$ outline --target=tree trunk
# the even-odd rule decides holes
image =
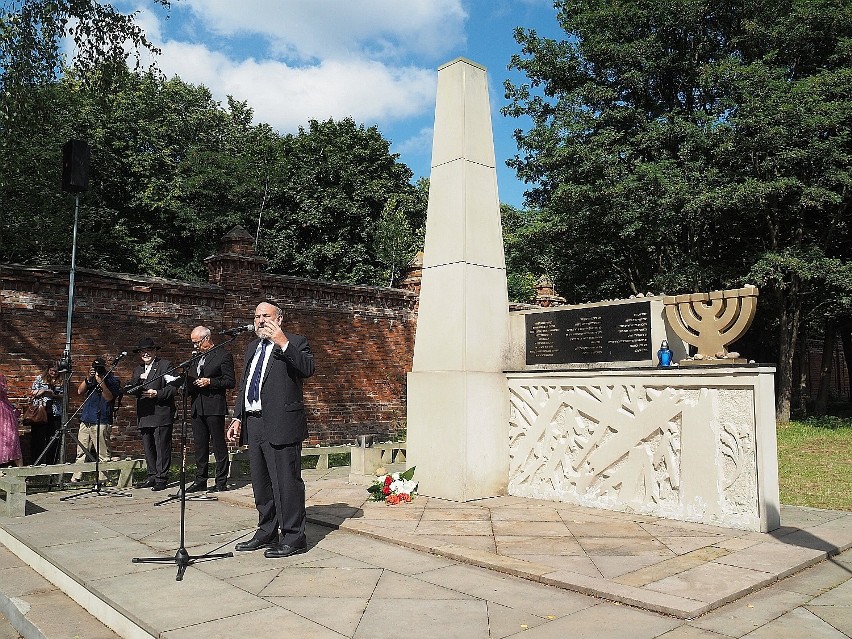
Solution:
[[[834,320],[830,320],[826,323],[823,344],[823,349],[820,367],[819,384],[819,388],[814,411],[815,415],[822,416],[826,415],[827,411],[830,392],[831,378],[836,332],[836,324]]]
[[[778,392],[776,400],[776,419],[783,423],[789,422],[791,405],[793,361],[799,329],[801,308],[800,294],[801,284],[798,275],[792,275],[790,282],[781,293],[781,311],[779,319],[779,354],[777,366]]]
[[[802,324],[798,338],[794,361],[794,373],[792,395],[792,405],[795,406],[796,414],[803,418],[807,417],[809,408],[810,392],[809,383],[810,385],[810,355],[806,324]]]
[[[847,378],[849,381],[849,402],[852,403],[852,321],[848,321],[841,325],[839,329],[843,349],[847,372]]]

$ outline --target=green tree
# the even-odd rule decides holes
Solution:
[[[533,209],[519,209],[503,202],[500,207],[507,274],[509,301],[528,304],[533,301],[536,293],[535,284],[540,276],[554,272],[558,267],[550,261],[551,253],[540,242],[551,237],[550,228],[542,219],[541,212]]]
[[[428,199],[428,178],[420,178],[416,183],[413,191],[391,196],[386,203],[378,223],[375,241],[375,254],[384,267],[383,280],[387,286],[392,286],[404,274],[406,269],[419,250],[423,248],[425,232],[425,216]]]
[[[78,84],[97,84],[103,94],[109,93],[110,68],[121,72],[132,55],[139,66],[141,50],[156,51],[134,20],[134,14],[122,14],[109,5],[93,0],[5,0],[0,8],[0,168],[0,195],[4,204],[4,213],[0,221],[0,257],[16,261],[65,262],[69,253],[71,224],[67,214],[69,203],[58,194],[62,143],[84,129],[77,120],[82,106],[79,101]],[[74,42],[75,55],[72,60],[65,60],[62,46],[64,38]],[[76,80],[61,85],[56,79],[73,69]],[[167,0],[155,0],[156,4],[169,7]]]
[[[509,164],[531,185],[527,203],[539,209],[548,231],[542,246],[559,270],[552,273],[561,292],[575,301],[650,291],[673,293],[757,283],[765,289],[761,312],[774,314],[778,331],[778,415],[789,418],[792,363],[804,300],[820,259],[849,260],[848,212],[850,173],[850,55],[852,51],[852,7],[841,0],[785,0],[775,3],[732,4],[718,0],[669,0],[661,2],[614,0],[558,0],[558,18],[568,37],[562,42],[538,37],[534,31],[516,30],[522,51],[510,65],[526,73],[529,84],[506,84],[507,116],[530,116],[532,129],[515,133],[520,152]]]
[[[336,281],[382,285],[392,280],[422,233],[426,203],[425,188],[410,183],[411,171],[397,159],[376,127],[357,126],[352,120],[312,122],[295,135],[281,135],[265,124],[254,125],[251,106],[229,97],[225,107],[217,102],[206,87],[189,85],[178,78],[167,80],[154,70],[139,71],[140,50],[156,52],[134,20],[136,14],[123,14],[96,0],[7,0],[0,11],[0,167],[0,198],[5,206],[0,227],[0,260],[29,263],[68,262],[74,201],[59,191],[61,146],[73,136],[88,141],[91,148],[90,190],[83,195],[78,246],[79,266],[192,279],[203,276],[202,259],[213,251],[219,238],[236,223],[257,232],[258,248],[275,272]],[[73,38],[78,49],[73,60],[63,59],[62,38]],[[135,54],[136,70],[126,64]],[[168,9],[168,0],[156,0]]]
[[[348,283],[385,284],[385,266],[375,252],[375,240],[385,208],[391,196],[416,199],[416,187],[410,183],[412,172],[389,151],[390,143],[383,138],[376,127],[364,127],[347,118],[340,121],[310,121],[309,127],[283,137],[283,156],[285,160],[280,181],[281,188],[273,194],[271,205],[280,213],[263,218],[259,247],[274,272]],[[410,210],[412,230],[417,227],[416,219],[422,212]]]

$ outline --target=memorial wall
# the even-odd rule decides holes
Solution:
[[[657,352],[665,339],[676,363],[687,358],[687,346],[669,326],[662,297],[648,297],[600,303],[510,312],[511,347],[505,368],[510,397],[508,493],[514,496],[551,500],[593,507],[764,532],[780,526],[773,390],[774,367],[750,365],[658,367]]]
[[[511,345],[506,369],[513,371],[648,367],[657,365],[656,352],[665,339],[674,353],[675,361],[686,356],[687,348],[669,328],[664,317],[663,298],[659,296],[552,308],[515,311],[510,314]]]

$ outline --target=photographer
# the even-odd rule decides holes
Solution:
[[[106,361],[97,357],[92,363],[88,376],[78,385],[77,394],[81,396],[87,396],[82,411],[78,438],[81,445],[78,449],[77,463],[87,462],[87,450],[97,450],[101,461],[109,461],[110,457],[109,440],[113,417],[114,402],[120,391],[120,380],[112,373],[107,374]],[[78,472],[72,476],[71,482],[79,482],[83,474]],[[100,473],[100,481],[106,480],[105,473]]]

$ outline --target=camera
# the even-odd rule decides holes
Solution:
[[[100,376],[104,376],[107,372],[105,362],[101,359],[95,359],[92,363],[92,367],[94,370],[96,375]]]

